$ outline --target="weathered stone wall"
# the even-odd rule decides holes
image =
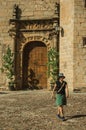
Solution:
[[[55,2],[57,2],[60,0],[0,0],[0,68],[2,65],[2,55],[5,53],[6,49],[6,48],[9,44],[11,48],[14,49],[14,41],[12,37],[10,37],[8,32],[11,27],[11,25],[9,25],[9,20],[13,18],[12,16],[13,14],[13,8],[14,4],[18,4],[20,9],[22,10],[21,19],[37,18],[41,19],[42,18],[50,17],[52,18],[54,14],[55,8]],[[0,72],[0,86],[5,86],[6,82],[6,78],[4,74]]]
[[[83,37],[86,37],[86,7],[84,7],[84,4],[85,0],[4,0],[0,0],[0,68],[2,65],[2,55],[5,53],[6,49],[6,48],[9,44],[11,48],[14,49],[14,43],[13,38],[10,37],[8,32],[11,27],[11,25],[9,25],[9,19],[13,18],[12,17],[13,9],[14,4],[18,4],[20,8],[22,11],[22,15],[21,19],[37,18],[42,19],[40,18],[53,17],[55,8],[55,2],[59,2],[60,1],[60,26],[63,27],[64,31],[64,38],[63,36],[62,38],[60,34],[60,42],[59,48],[60,52],[60,72],[63,72],[65,75],[68,82],[69,89],[72,90],[74,89],[72,88],[86,87],[86,47],[84,46],[83,45]],[[6,82],[6,78],[4,74],[0,72],[0,86],[4,86]]]
[[[74,39],[74,0],[60,0],[60,25],[64,30],[64,38],[63,36],[62,38],[60,34],[60,47],[59,46],[60,50],[60,72],[63,72],[65,74],[66,78],[65,80],[68,81],[68,85],[71,92],[73,88],[73,70],[74,72],[73,67],[73,55],[74,47],[73,49]]]
[[[66,76],[69,86],[70,90],[78,88],[82,89],[82,87],[86,87],[86,46],[83,46],[83,37],[86,37],[86,13],[85,0],[74,0],[68,1],[70,0],[65,0],[65,3],[64,0],[60,0],[60,7],[61,5],[60,12],[60,23],[64,30],[64,37],[60,37],[60,70],[62,73],[63,71]]]
[[[75,88],[79,88],[86,87],[86,46],[83,46],[83,37],[86,37],[86,13],[85,0],[75,0],[74,13],[74,84]]]

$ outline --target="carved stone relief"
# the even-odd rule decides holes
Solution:
[[[51,23],[32,23],[34,24],[29,24],[27,27],[27,29],[32,30],[39,30],[52,29],[53,28],[53,24]]]
[[[23,51],[24,46],[28,43],[32,41],[40,41],[44,43],[47,47],[47,49],[50,49],[51,47],[51,40],[47,39],[46,37],[40,36],[36,36],[32,35],[34,36],[30,36],[26,38],[26,42],[25,43],[21,43],[21,49],[19,50]]]

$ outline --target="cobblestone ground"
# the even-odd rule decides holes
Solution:
[[[0,92],[0,130],[80,130],[86,130],[86,93],[78,94],[80,93],[72,94],[71,94],[69,99],[68,100],[68,104],[65,108],[66,121],[60,121],[56,116],[56,110],[55,101],[51,99],[51,91],[43,90],[35,90],[31,91],[27,90],[29,91],[20,91],[8,92],[10,91],[4,92]]]

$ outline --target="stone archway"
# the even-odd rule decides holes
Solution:
[[[29,47],[32,47],[33,44],[35,46],[34,48],[39,45],[40,45],[42,49],[42,46],[45,46],[46,50],[46,55],[47,57],[47,52],[50,48],[55,47],[58,49],[59,43],[59,33],[55,33],[55,29],[54,27],[57,23],[58,25],[58,18],[56,17],[53,18],[39,19],[19,20],[16,20],[12,19],[9,21],[13,24],[13,28],[16,28],[15,36],[14,41],[14,53],[15,53],[14,57],[15,61],[14,66],[15,70],[15,74],[16,88],[19,89],[24,89],[28,87],[29,87],[28,82],[28,69],[30,61],[29,61],[27,57],[28,57],[31,51],[30,49],[29,51]],[[38,79],[36,80],[39,87],[42,88],[50,88],[49,79],[46,77],[42,78],[45,79],[47,80],[43,81],[42,79],[40,83]],[[43,68],[43,64],[42,67],[42,69],[38,72],[42,73]],[[38,77],[43,77],[40,75],[37,71],[38,75]],[[37,77],[35,73],[34,75],[33,78]],[[32,81],[32,86],[34,85]],[[34,52],[32,53],[35,53],[35,49]],[[37,73],[34,71],[33,71],[33,72]],[[45,83],[45,84],[43,83],[44,81]],[[38,50],[37,53],[39,52]],[[40,68],[41,68],[41,67],[37,67]],[[30,81],[32,78],[31,76],[31,78]],[[31,46],[29,46],[30,44]],[[26,57],[26,61],[25,59]],[[24,64],[25,62],[25,66]],[[45,70],[47,70],[46,68]],[[40,50],[41,52],[41,49]],[[33,59],[34,61],[34,58]]]
[[[22,73],[23,74],[22,77],[23,88],[29,88],[34,89],[34,88],[38,89],[43,88],[47,88],[47,47],[43,42],[39,41],[32,41],[28,43],[24,46],[23,52]]]

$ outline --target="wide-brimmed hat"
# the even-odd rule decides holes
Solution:
[[[65,78],[64,74],[63,73],[59,73],[58,77],[60,78],[61,77]]]

